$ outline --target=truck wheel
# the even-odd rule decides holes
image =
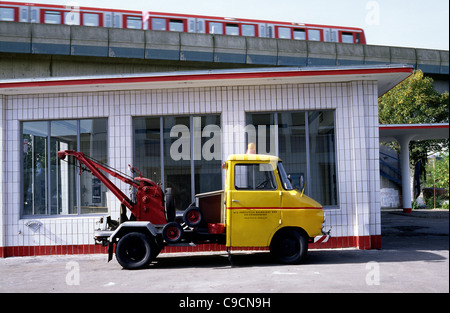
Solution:
[[[183,219],[186,224],[190,227],[196,227],[200,225],[203,219],[203,217],[202,213],[199,208],[195,207],[196,206],[192,206],[188,208],[187,208],[183,215]]]
[[[128,269],[138,269],[142,268],[146,266],[151,262],[152,254],[152,249],[151,244],[149,238],[145,235],[141,233],[135,232],[131,232],[121,238],[118,243],[116,247],[116,257],[118,262],[123,268]]]
[[[180,224],[176,222],[170,222],[163,227],[162,234],[163,238],[166,242],[171,244],[176,243],[181,240],[183,234],[183,230]]]
[[[298,231],[294,229],[288,229],[282,230],[276,234],[271,243],[270,247],[270,251],[277,261],[284,264],[298,264],[302,262],[306,256],[308,248],[308,244],[306,238]]]

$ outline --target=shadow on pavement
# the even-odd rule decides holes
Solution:
[[[310,250],[303,265],[312,264],[343,264],[366,263],[371,261],[384,262],[431,261],[440,262],[446,259],[435,251],[449,250],[449,211],[420,210],[407,215],[400,210],[383,210],[381,214],[382,234],[382,249],[376,250],[342,249]],[[219,269],[233,267],[261,267],[277,265],[268,252],[232,252],[232,263],[228,262],[227,253],[208,255],[183,255],[173,256],[167,255],[158,257],[149,267],[153,268],[215,268]]]

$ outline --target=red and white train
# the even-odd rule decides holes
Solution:
[[[290,39],[361,44],[366,44],[364,30],[360,28],[283,22],[235,18],[227,18],[207,16],[137,11],[54,5],[0,1],[0,21],[76,25],[154,30],[231,35]]]

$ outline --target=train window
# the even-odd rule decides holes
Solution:
[[[342,42],[345,43],[351,43],[355,42],[353,40],[353,33],[346,32],[342,32]]]
[[[242,32],[242,36],[256,36],[255,25],[242,25],[241,28]]]
[[[169,30],[172,31],[183,32],[184,30],[184,24],[183,20],[172,20],[172,18],[169,22]]]
[[[27,8],[25,9],[21,9],[21,12],[20,21],[27,22],[28,22],[28,10]]]
[[[166,29],[166,19],[162,18],[153,18],[151,19],[152,23],[152,30],[160,30],[165,31]]]
[[[0,8],[0,21],[14,21],[15,19],[15,9],[13,8]]]
[[[105,27],[112,27],[111,15],[109,14],[105,14]]]
[[[278,27],[278,38],[288,39],[292,39],[291,28],[285,27]]]
[[[206,32],[205,31],[205,22],[202,20],[198,20],[197,23],[197,32],[202,33]]]
[[[301,40],[306,40],[306,33],[304,29],[294,29],[294,39]]]
[[[55,11],[45,11],[44,16],[44,23],[49,24],[61,24],[61,12]]]
[[[209,33],[212,34],[223,34],[223,24],[219,22],[209,22]]]
[[[308,32],[308,40],[313,41],[321,41],[321,31],[319,30],[313,29],[309,29]]]
[[[239,35],[239,28],[238,24],[226,24],[225,30],[226,28],[226,34],[229,35]]]
[[[142,23],[141,17],[135,16],[127,16],[126,19],[126,28],[133,29],[141,29]]]
[[[95,13],[83,13],[83,25],[88,26],[100,26],[100,22],[99,15]]]
[[[358,44],[361,43],[360,40],[360,34],[358,33],[355,34],[356,40],[355,44],[356,43]]]

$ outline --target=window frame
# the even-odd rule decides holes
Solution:
[[[306,37],[308,41],[320,41],[323,42],[324,40],[324,34],[323,29],[315,28],[308,28],[306,29],[307,31],[307,37]],[[319,35],[320,39],[318,40],[312,40],[310,39],[310,35],[309,32],[311,31],[318,31],[319,33]]]
[[[0,5],[0,10],[3,9],[9,9],[13,11],[13,21],[15,22],[19,21],[19,8],[15,7],[1,6]],[[8,20],[0,20],[3,21],[10,21]]]
[[[128,29],[143,29],[142,16],[130,14],[124,14],[122,24],[123,28]],[[140,21],[140,27],[138,28],[132,28],[128,27],[128,18],[134,18],[134,19],[138,18]]]
[[[92,12],[80,12],[80,24],[84,26],[97,27],[103,27],[103,15],[102,13]],[[98,17],[98,24],[97,26],[93,25],[86,25],[84,24],[85,20],[84,14],[88,14],[97,15]]]
[[[234,180],[233,184],[234,186],[234,190],[239,191],[251,191],[255,192],[268,191],[274,191],[278,190],[278,186],[276,177],[273,170],[267,171],[263,171],[269,173],[270,179],[272,183],[273,188],[267,189],[266,188],[262,189],[257,189],[256,183],[254,187],[252,185],[253,189],[247,188],[242,188],[237,186],[237,181],[238,175],[235,174],[237,173],[236,168],[239,166],[246,166],[247,168],[254,167],[262,165],[266,165],[271,167],[271,163],[246,163],[242,162],[244,163],[236,163],[235,162],[233,172],[234,170]]]
[[[60,25],[64,24],[64,15],[65,11],[61,10],[49,9],[42,9],[41,12],[41,22],[44,24],[51,24],[56,25],[60,24]],[[47,12],[55,12],[59,13],[60,18],[60,22],[58,23],[46,23],[45,21],[45,17]]]
[[[334,201],[330,204],[324,204],[324,209],[340,209],[339,178],[339,167],[338,148],[336,143],[338,134],[336,120],[336,109],[322,109],[320,110],[302,110],[294,111],[290,110],[284,111],[279,111],[245,112],[245,116],[246,124],[259,125],[264,125],[269,126],[266,124],[256,124],[252,122],[252,116],[257,115],[267,115],[272,124],[269,124],[275,126],[276,130],[275,153],[271,153],[277,156],[280,156],[280,141],[279,128],[282,124],[279,120],[279,115],[282,113],[300,113],[304,114],[305,140],[305,173],[302,173],[305,178],[305,194],[314,198],[314,191],[311,184],[311,180],[313,176],[311,172],[313,159],[311,161],[311,142],[310,138],[312,134],[310,130],[310,114],[316,112],[333,112],[334,137],[333,158],[335,160],[334,165],[334,172],[330,174],[335,176],[335,182],[333,186],[333,191],[330,195],[330,199],[336,194],[336,202],[334,205]],[[282,156],[281,156],[284,166],[289,161]],[[246,137],[245,143],[246,147],[250,138]],[[295,188],[295,184],[291,185]]]
[[[106,138],[106,159],[109,159],[109,143],[108,136],[109,138],[108,118],[100,117],[99,118],[65,119],[55,119],[38,121],[30,120],[21,121],[20,126],[20,138],[23,143],[24,130],[24,123],[37,122],[43,122],[47,124],[47,133],[46,137],[47,143],[45,149],[47,154],[47,158],[45,166],[46,170],[45,176],[46,180],[45,184],[46,203],[45,214],[25,214],[24,211],[24,165],[24,145],[22,144],[21,148],[19,152],[20,167],[20,214],[21,218],[58,218],[77,217],[96,216],[105,215],[105,212],[86,213],[82,213],[81,198],[82,198],[81,191],[82,184],[80,175],[77,175],[75,188],[77,212],[70,214],[52,214],[52,202],[46,198],[50,196],[52,186],[51,179],[52,157],[50,153],[51,149],[50,145],[52,137],[51,130],[51,126],[52,122],[65,121],[75,121],[77,126],[77,136],[76,134],[77,149],[81,150],[81,121],[87,121],[104,120],[105,124]],[[106,206],[109,204],[105,198],[105,200]],[[92,175],[92,179],[96,179],[96,177]],[[107,207],[107,213],[111,210]]]

